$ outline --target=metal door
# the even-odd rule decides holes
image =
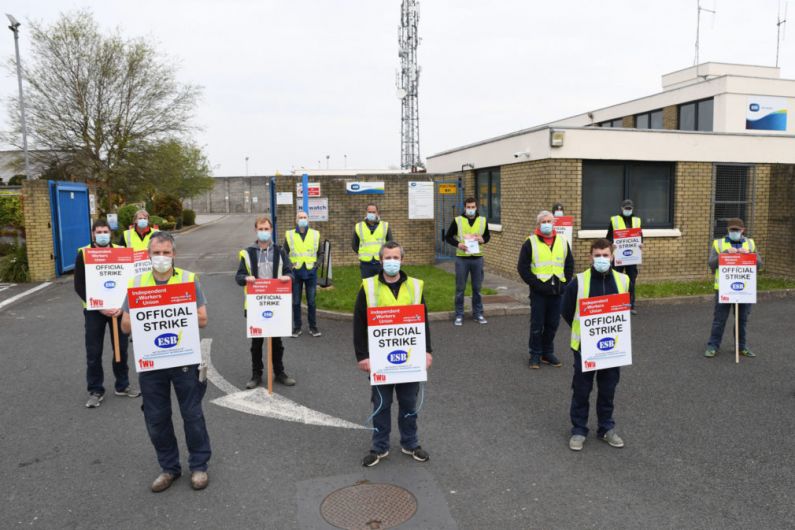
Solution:
[[[463,198],[460,183],[458,179],[448,179],[446,180],[435,181],[435,210],[436,228],[435,247],[437,260],[445,260],[454,258],[456,250],[453,246],[445,242],[444,238],[448,229],[454,218],[462,213],[461,211]]]
[[[54,254],[56,265],[56,272],[58,276],[74,268],[74,261],[78,248],[89,244],[91,240],[90,231],[90,212],[88,188],[85,184],[59,181],[49,181],[50,188],[52,228],[53,232]]]

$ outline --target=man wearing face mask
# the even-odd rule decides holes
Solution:
[[[464,205],[465,209],[465,215],[456,217],[450,225],[445,237],[445,241],[456,248],[456,263],[455,267],[456,277],[455,312],[454,326],[463,326],[464,308],[464,296],[468,274],[471,278],[472,294],[472,310],[474,320],[481,324],[488,324],[483,314],[483,306],[480,291],[484,274],[482,245],[489,241],[490,235],[486,218],[478,215],[476,198],[467,198]],[[472,253],[465,242],[469,240],[478,241],[478,251]]]
[[[612,258],[612,243],[604,238],[593,242],[590,249],[591,267],[583,273],[578,274],[568,285],[564,294],[562,309],[562,317],[571,327],[571,346],[574,356],[574,370],[572,382],[573,393],[570,410],[570,417],[572,425],[569,447],[574,451],[581,451],[588,433],[589,399],[595,378],[598,386],[596,407],[598,422],[597,437],[615,448],[622,448],[625,444],[615,431],[615,422],[613,416],[615,391],[620,378],[620,368],[617,367],[587,372],[582,372],[580,348],[580,332],[579,303],[581,299],[606,295],[627,293],[629,286],[628,276],[611,268]]]
[[[517,267],[518,273],[530,288],[531,320],[529,344],[530,368],[539,369],[542,362],[557,367],[563,366],[554,353],[554,338],[559,325],[562,295],[574,272],[574,262],[569,244],[565,238],[556,234],[554,230],[554,215],[545,209],[538,214],[536,230],[527,239],[521,249]]]
[[[153,233],[157,232],[158,229],[149,227],[149,213],[144,209],[140,209],[135,214],[133,218],[133,228],[124,231],[121,238],[120,243],[122,247],[132,248],[137,251],[143,250],[147,250],[149,241]]]
[[[302,286],[305,286],[308,312],[309,332],[314,337],[321,337],[321,332],[317,329],[316,314],[316,296],[317,274],[315,266],[318,260],[323,257],[318,255],[320,244],[320,235],[317,230],[309,228],[308,216],[306,212],[298,212],[295,228],[286,232],[285,237],[284,250],[289,256],[292,266],[295,279],[293,283],[293,331],[292,336],[296,338],[301,335],[302,321],[301,308]]]
[[[188,462],[191,473],[191,487],[195,490],[201,490],[207,487],[209,480],[207,472],[208,462],[211,456],[211,447],[201,404],[207,388],[207,380],[201,380],[199,365],[186,365],[138,373],[143,397],[143,411],[148,433],[156,452],[161,472],[149,488],[156,493],[164,491],[182,474],[177,440],[174,433],[171,403],[171,387],[173,386],[182,416],[185,438],[189,454]],[[188,283],[195,283],[198,326],[204,328],[208,321],[205,295],[197,276],[192,272],[174,267],[176,247],[172,234],[158,231],[151,236],[147,250],[152,262],[152,271],[136,276],[130,283],[130,287],[142,287]],[[125,297],[121,327],[126,334],[131,332],[131,324],[129,309],[129,301]]]
[[[371,203],[367,205],[365,220],[356,224],[352,241],[352,248],[358,255],[360,263],[360,272],[362,279],[377,275],[381,270],[379,255],[380,248],[387,242],[392,241],[392,234],[388,222],[381,221],[377,206]]]
[[[408,276],[400,270],[404,254],[402,247],[397,242],[388,242],[379,251],[384,270],[376,276],[364,279],[355,304],[353,324],[354,347],[359,369],[369,374],[370,368],[367,315],[367,307],[399,306],[422,304],[425,308],[426,368],[430,368],[432,361],[430,332],[423,290],[423,281]],[[417,431],[417,399],[421,383],[409,383],[371,386],[371,400],[373,404],[373,431],[371,449],[361,463],[366,467],[373,467],[389,454],[391,423],[391,408],[394,392],[398,401],[398,427],[400,434],[401,452],[420,462],[429,460],[429,453],[420,446]]]
[[[92,243],[79,249],[75,260],[74,275],[74,289],[82,301],[85,324],[85,342],[87,366],[86,375],[89,396],[85,406],[89,408],[99,407],[104,398],[105,390],[103,383],[104,377],[102,363],[102,357],[106,328],[112,332],[113,318],[121,316],[121,309],[115,308],[96,311],[87,311],[84,250],[88,248],[119,248],[119,245],[111,244],[111,231],[107,222],[101,219],[94,222],[92,228]],[[120,363],[115,362],[115,356],[112,357],[112,368],[115,379],[115,396],[140,397],[140,392],[129,384],[127,355],[128,351],[128,335],[123,333],[118,327],[119,339]]]
[[[257,218],[255,222],[255,229],[257,236],[256,243],[239,252],[239,265],[235,278],[237,284],[244,287],[244,293],[248,292],[248,285],[252,283],[257,279],[278,279],[283,282],[290,282],[293,278],[293,272],[290,260],[284,249],[273,241],[272,223],[268,217],[263,216]],[[293,386],[297,383],[294,378],[285,373],[283,362],[284,348],[281,336],[271,338],[274,381],[287,386]],[[252,389],[262,383],[262,375],[264,370],[263,355],[264,338],[251,338],[251,346],[252,376],[246,385],[246,389]],[[247,309],[244,301],[244,316]]]
[[[708,265],[715,276],[714,287],[716,291],[713,321],[709,340],[704,356],[708,358],[714,357],[719,349],[728,316],[731,309],[736,304],[721,304],[718,297],[719,281],[718,275],[719,253],[740,254],[757,253],[757,269],[761,268],[763,264],[762,256],[758,252],[754,239],[744,237],[745,227],[743,220],[738,218],[732,218],[727,221],[728,234],[724,237],[713,241],[708,260]],[[746,357],[757,357],[747,346],[746,326],[753,304],[738,304],[739,310],[739,344],[740,354]]]
[[[621,214],[611,217],[606,237],[611,243],[615,243],[613,234],[614,230],[630,228],[641,228],[641,217],[633,216],[634,208],[633,200],[625,199],[621,204]],[[632,305],[631,312],[633,315],[638,313],[635,307],[635,291],[636,279],[638,275],[638,265],[628,265],[615,268],[619,271],[626,274],[630,280],[630,284],[629,291]],[[640,247],[643,248],[642,242]]]

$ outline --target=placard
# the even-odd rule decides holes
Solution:
[[[621,294],[593,297],[579,300],[580,308],[581,360],[583,372],[591,371],[621,366],[632,365],[630,298],[629,292]]]
[[[640,247],[642,240],[642,228],[629,228],[614,230],[613,233],[615,247],[614,254],[614,266],[620,266],[637,265],[642,263],[642,252]]]
[[[308,198],[308,205],[309,209],[308,216],[308,220],[314,222],[326,222],[329,218],[329,213],[328,198]],[[297,206],[299,212],[303,212],[303,205],[300,201]]]
[[[152,268],[151,260],[146,250],[134,251],[134,275],[142,274],[147,272],[151,272]]]
[[[128,288],[128,299],[133,340],[136,372],[145,372],[175,367],[201,364],[201,345],[197,312],[195,282]]]
[[[422,304],[406,306],[393,306],[369,308],[367,312],[368,324],[368,340],[370,360],[371,385],[395,384],[427,381],[426,359],[425,310]]]
[[[757,297],[757,255],[752,253],[744,254],[738,254],[720,253],[719,257],[718,277],[719,287],[719,303],[732,303],[755,304]]]
[[[479,242],[475,239],[464,239],[464,243],[466,247],[466,252],[469,254],[476,254],[480,253]]]
[[[276,337],[286,337],[292,335],[292,282],[283,282],[278,279],[258,279],[248,285],[246,298],[247,332],[247,338]]]
[[[276,197],[276,201],[277,205],[293,205],[293,192],[277,192]]]
[[[554,217],[554,229],[556,234],[565,238],[571,248],[573,248],[573,236],[574,216],[561,216],[559,217]]]
[[[88,248],[83,250],[85,269],[86,295],[86,310],[105,310],[121,308],[127,292],[128,280],[134,276],[134,251],[130,248]]]
[[[427,181],[410,181],[408,184],[408,191],[409,219],[434,219],[434,183]]]
[[[113,213],[109,213],[108,215],[107,213],[106,219],[109,225],[109,227],[112,231],[116,231],[118,228],[118,214]]]
[[[346,182],[346,194],[384,194],[385,186],[383,181],[378,181],[376,182]]]
[[[321,194],[321,184],[318,182],[312,182],[308,184],[308,198],[319,197]],[[296,184],[296,197],[302,200],[303,196],[303,186],[301,181]]]

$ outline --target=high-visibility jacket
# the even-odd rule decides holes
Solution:
[[[172,276],[168,280],[167,285],[172,285],[174,284],[196,282],[198,277],[195,273],[174,267]],[[157,285],[154,275],[151,271],[136,276],[128,282],[128,287],[145,287]]]
[[[246,270],[249,276],[257,276],[257,273],[252,271],[251,257],[250,256],[247,249],[242,249],[239,253],[239,259],[242,259],[244,262]],[[283,275],[283,267],[282,260],[279,258],[278,263],[276,278],[277,278]],[[248,283],[244,287],[244,310],[247,310],[247,305]],[[274,256],[277,251],[275,247],[273,250]]]
[[[555,238],[551,248],[546,243],[541,240],[537,234],[531,234],[528,238],[531,244],[532,251],[531,272],[540,280],[544,282],[556,275],[563,284],[566,281],[564,267],[568,251],[568,245],[566,239],[558,234]]]
[[[305,265],[308,270],[312,270],[316,262],[320,237],[319,231],[309,228],[304,238],[301,238],[300,234],[294,229],[287,231],[285,235],[285,239],[289,245],[289,256],[294,268],[300,268]]]
[[[580,331],[579,306],[580,300],[589,297],[590,285],[592,270],[590,268],[583,273],[577,274],[578,288],[577,299],[575,305],[575,310],[571,328],[571,340],[570,345],[572,349],[576,351],[579,349],[581,340]],[[614,268],[612,271],[614,280],[617,286],[618,294],[622,294],[628,292],[629,284],[629,278],[626,274],[616,271]]]
[[[613,230],[622,230],[627,228],[623,217],[618,215],[611,217],[611,223]],[[641,228],[641,218],[633,216],[632,219],[632,228]]]
[[[153,228],[141,239],[133,227],[128,229],[124,231],[123,236],[127,248],[132,248],[137,251],[144,250],[148,250],[148,246],[151,235],[160,230]]]
[[[469,219],[462,216],[457,216],[455,220],[457,228],[457,239],[460,243],[466,240],[466,235],[474,234],[482,237],[485,232],[486,226],[486,219],[481,216],[475,217],[475,222],[470,226]],[[482,251],[477,253],[468,253],[460,248],[456,250],[456,256],[481,256],[483,255]]]
[[[373,307],[415,305],[421,303],[424,283],[423,281],[409,276],[401,285],[397,297],[393,295],[392,291],[388,285],[381,282],[378,276],[373,276],[363,280],[362,284],[366,297],[367,307]]]
[[[733,245],[724,238],[713,240],[713,249],[719,254],[720,254],[729,250]],[[751,253],[756,253],[756,246],[754,240],[746,237],[742,243],[742,248]],[[719,268],[716,268],[715,274],[714,289],[719,290]]]
[[[90,248],[107,248],[109,247],[92,247],[91,244],[84,246],[79,248],[78,250],[81,254],[83,258],[83,262],[85,267],[85,257],[84,250]],[[120,245],[115,244],[110,244],[110,248],[125,248]],[[87,303],[83,299],[82,304],[83,309],[87,308]]]
[[[389,229],[388,222],[383,221],[379,221],[376,229],[371,232],[369,227],[365,221],[361,221],[355,225],[355,232],[359,239],[359,247],[358,252],[359,260],[363,262],[373,261],[378,259],[380,250],[386,241],[387,234]]]

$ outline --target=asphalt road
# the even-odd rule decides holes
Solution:
[[[581,454],[568,450],[571,356],[567,349],[568,327],[562,323],[557,345],[566,366],[531,372],[526,365],[527,317],[499,317],[480,327],[468,320],[460,330],[445,322],[432,323],[435,360],[420,417],[420,442],[433,455],[427,464],[416,463],[395,452],[374,470],[361,469],[360,460],[369,448],[369,431],[309,425],[256,416],[224,408],[210,402],[224,393],[211,384],[204,404],[213,449],[208,490],[193,493],[184,477],[163,494],[152,494],[147,488],[159,471],[137,401],[108,395],[100,409],[85,410],[84,355],[80,305],[68,280],[43,290],[0,312],[0,528],[298,528],[303,514],[320,509],[304,492],[305,482],[359,474],[389,481],[423,469],[439,496],[418,495],[418,502],[434,498],[428,509],[447,511],[459,528],[792,528],[795,524],[795,453],[791,445],[795,426],[795,361],[791,320],[793,299],[763,301],[752,312],[749,344],[759,356],[735,365],[728,334],[725,349],[711,361],[701,356],[711,320],[710,303],[647,307],[633,320],[634,366],[623,369],[616,399],[617,428],[627,445],[618,451],[590,436]],[[207,293],[210,323],[201,336],[212,339],[212,360],[220,375],[241,389],[249,375],[248,345],[244,335],[241,292],[232,279],[237,250],[253,238],[253,216],[231,216],[178,238],[178,265],[199,271]],[[322,338],[287,339],[286,367],[299,383],[293,388],[276,387],[281,396],[329,415],[361,425],[370,413],[368,382],[355,368],[350,323],[321,321]],[[106,361],[106,387],[112,386],[109,357]],[[182,440],[179,415],[175,415],[178,438]]]

